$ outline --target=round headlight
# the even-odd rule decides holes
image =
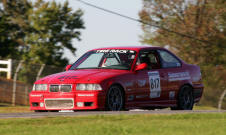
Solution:
[[[84,84],[77,84],[76,86],[76,90],[85,90],[86,89],[86,85]]]
[[[87,84],[86,89],[89,90],[93,90],[93,84]]]

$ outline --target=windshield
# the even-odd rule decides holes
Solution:
[[[133,61],[135,58],[136,52],[132,50],[112,50],[108,49],[110,50],[96,50],[89,52],[88,52],[85,54],[74,63],[70,69],[70,70],[77,69],[114,69],[129,70],[131,66]]]

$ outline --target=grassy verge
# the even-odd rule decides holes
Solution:
[[[226,131],[226,113],[219,113],[217,114],[182,114],[160,115],[149,114],[143,115],[102,115],[88,116],[66,117],[45,118],[31,119],[0,119],[0,134],[3,135],[42,135],[100,135],[217,135],[225,135]]]
[[[193,107],[193,110],[219,110],[217,108],[209,106],[197,106],[197,105]]]
[[[0,104],[0,113],[17,113],[28,112],[32,112],[34,111],[30,111],[29,106],[12,106],[11,104],[1,103]],[[193,110],[217,110],[217,108],[206,106],[194,106]]]
[[[12,106],[11,104],[1,103],[0,104],[0,113],[14,113],[27,112],[31,112],[29,108],[29,106]]]

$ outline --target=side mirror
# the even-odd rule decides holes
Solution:
[[[67,65],[65,69],[67,72],[71,67],[72,65]]]
[[[142,70],[147,68],[147,64],[145,63],[141,63],[140,65],[136,66],[135,71]]]

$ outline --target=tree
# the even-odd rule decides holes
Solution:
[[[12,40],[11,39],[12,36],[10,31],[13,31],[13,29],[17,29],[17,26],[13,26],[6,22],[8,22],[7,16],[6,18],[5,14],[4,16],[0,10],[0,53],[1,51],[0,56],[0,58],[15,57],[13,56],[17,55],[10,52],[17,52],[16,49],[16,48],[18,45],[16,41]]]
[[[23,39],[25,35],[24,30],[29,29],[28,26],[29,26],[27,22],[25,21],[27,16],[26,13],[31,7],[29,5],[25,0],[16,0],[18,1],[10,0],[1,0],[0,3],[0,40],[1,38],[0,43],[1,47],[0,48],[1,53],[0,56],[1,59],[4,58],[20,59],[21,57],[21,51],[18,50],[24,47],[22,46],[25,46],[23,42]]]
[[[24,65],[25,69],[24,67],[20,72],[21,80],[31,83],[35,81],[36,74],[34,76],[34,71],[37,73],[40,67],[34,64],[40,64],[53,65],[59,67],[63,67],[68,64],[68,59],[63,58],[64,49],[66,48],[75,54],[76,48],[72,44],[72,39],[80,40],[80,33],[79,29],[84,29],[84,24],[81,18],[83,14],[82,10],[78,10],[72,13],[72,9],[68,7],[68,3],[66,2],[62,5],[55,2],[49,3],[42,0],[40,0],[36,2],[35,1],[33,10],[30,10],[29,14],[28,19],[33,30],[26,33],[25,44],[28,45],[27,51],[24,52],[23,57],[26,63],[30,63]],[[50,74],[48,73],[43,75]]]
[[[158,28],[154,28],[149,25],[144,25],[142,26],[144,33],[142,37],[142,42],[148,44],[160,46],[167,46],[181,57],[186,61],[192,63],[202,65],[207,65],[211,64],[213,65],[226,64],[226,51],[225,24],[226,4],[225,0],[194,0],[190,1],[184,0],[143,0],[144,6],[142,10],[139,14],[142,21],[149,24],[153,24],[166,29],[176,32],[176,33],[166,31]],[[194,38],[187,37],[183,35],[187,35]]]
[[[5,53],[0,55],[3,58],[9,57],[16,52],[19,53],[13,58],[22,59],[27,62],[39,64],[46,64],[60,66],[64,66],[68,63],[68,59],[63,58],[64,49],[69,49],[75,55],[76,48],[72,44],[72,40],[75,39],[80,40],[80,29],[84,29],[84,23],[82,19],[83,12],[79,9],[80,10],[73,11],[69,6],[67,1],[63,4],[56,3],[55,1],[51,2],[46,2],[43,0],[38,0],[34,2],[27,0],[0,0],[1,7],[1,14],[0,27],[1,33],[0,38],[3,39],[1,45],[1,51],[6,50]],[[6,39],[10,41],[4,40]]]
[[[142,42],[148,44],[165,47],[167,47],[178,55],[184,60],[190,63],[200,65],[202,69],[202,75],[205,88],[203,97],[201,100],[201,104],[211,105],[217,107],[218,99],[223,91],[226,87],[225,82],[226,71],[224,67],[226,66],[226,22],[226,0],[143,0],[144,5],[142,10],[139,14],[142,22],[145,22],[142,26],[144,33],[142,37]],[[155,25],[159,28],[154,28],[149,25]],[[226,106],[224,103],[224,109]]]
[[[81,18],[83,14],[82,10],[78,10],[72,13],[72,9],[68,7],[68,2],[66,2],[62,5],[55,2],[45,2],[42,0],[40,0],[36,2],[35,1],[33,10],[31,10],[28,17],[28,21],[29,21],[31,26],[34,30],[31,32],[27,32],[25,42],[29,47],[27,52],[23,56],[25,60],[32,60],[33,63],[44,63],[49,65],[64,66],[69,63],[68,62],[67,58],[63,58],[63,53],[65,48],[69,49],[75,55],[76,48],[72,44],[72,39],[80,40],[80,33],[79,29],[84,29],[84,24]]]
[[[43,0],[29,1],[31,0],[0,0],[0,15],[0,46],[1,44],[0,52],[1,50],[0,57],[3,58],[10,58],[24,61],[23,67],[20,72],[19,76],[19,80],[31,83],[35,81],[36,74],[40,68],[40,64],[52,65],[53,66],[63,67],[68,63],[68,59],[63,57],[64,51],[66,48],[70,51],[75,55],[76,48],[73,46],[72,41],[74,39],[81,40],[80,38],[81,34],[80,30],[85,28],[84,23],[82,19],[83,13],[80,9],[73,11],[69,6],[68,2],[64,2],[63,4],[57,3],[55,1],[51,2],[47,2]],[[39,64],[39,66],[33,66]]]

